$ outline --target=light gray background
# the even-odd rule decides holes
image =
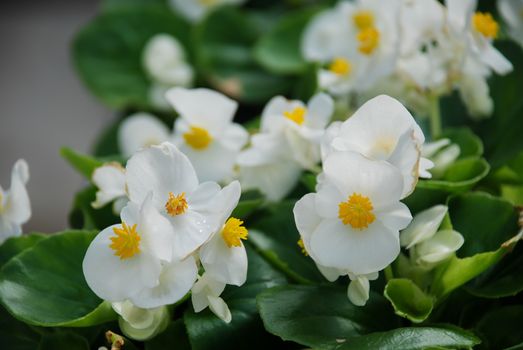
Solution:
[[[76,75],[71,61],[70,44],[76,32],[96,14],[98,3],[93,0],[42,0],[0,1],[0,183],[4,189],[9,187],[11,167],[18,158],[26,159],[30,168],[30,179],[28,187],[33,213],[31,220],[24,226],[24,231],[54,232],[67,227],[67,216],[75,192],[85,184],[83,179],[70,168],[59,156],[59,147],[68,146],[80,151],[87,152],[98,134],[113,117],[113,113],[103,107],[84,87]]]

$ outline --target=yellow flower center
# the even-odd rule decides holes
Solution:
[[[225,224],[222,229],[221,233],[223,238],[225,242],[229,248],[233,247],[241,247],[241,239],[246,240],[248,236],[248,230],[243,226],[243,221],[233,217],[230,217]]]
[[[346,225],[350,224],[354,229],[362,229],[366,228],[375,220],[375,216],[372,211],[373,211],[373,207],[372,203],[368,197],[362,195],[357,193],[353,193],[348,199],[347,201],[339,203],[339,211],[338,215],[342,222]]]
[[[367,10],[360,10],[355,13],[352,18],[355,26],[360,30],[360,31],[374,26],[374,16],[372,12]]]
[[[494,20],[491,14],[489,13],[476,12],[472,18],[472,24],[475,30],[480,33],[484,36],[491,39],[495,39],[498,33],[499,27],[498,23]]]
[[[113,229],[115,236],[110,237],[111,243],[110,248],[114,250],[114,254],[122,259],[126,259],[132,257],[140,252],[140,248],[139,246],[141,238],[136,229],[137,225],[135,223],[131,228],[124,222],[122,222],[121,228],[115,227]]]
[[[198,0],[199,4],[205,7],[212,6],[216,4],[217,2],[217,0]]]
[[[168,214],[174,217],[175,216],[179,215],[184,213],[188,207],[187,201],[186,201],[185,197],[185,193],[183,192],[180,194],[175,196],[172,192],[169,192],[169,197],[165,205],[165,208]]]
[[[334,73],[341,76],[344,75],[348,75],[350,74],[352,70],[352,66],[350,62],[346,59],[339,57],[333,60],[329,66],[329,70]]]
[[[288,111],[284,112],[284,116],[290,120],[294,121],[295,123],[299,125],[303,124],[303,123],[305,119],[305,115],[307,111],[306,108],[302,107],[297,107],[292,110],[293,111]]]
[[[302,238],[300,238],[297,242],[297,244],[301,249],[302,254],[306,256],[308,256],[309,255],[305,248],[305,246]]]
[[[359,41],[359,45],[358,50],[362,53],[368,55],[372,54],[379,44],[380,38],[380,32],[374,27],[370,27],[360,31],[357,35],[357,40]]]
[[[200,127],[195,126],[191,126],[189,131],[183,134],[183,138],[188,145],[197,150],[202,150],[208,147],[210,143],[211,143],[213,139],[209,132],[205,129]]]

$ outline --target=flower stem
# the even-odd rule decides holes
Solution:
[[[432,140],[434,140],[440,135],[442,130],[441,121],[440,107],[439,103],[439,99],[437,95],[435,95],[430,98],[430,106],[429,115],[431,131]]]

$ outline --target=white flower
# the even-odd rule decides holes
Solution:
[[[419,265],[430,266],[444,260],[450,256],[462,246],[464,242],[463,236],[454,230],[438,230],[447,212],[448,208],[442,205],[437,205],[421,212],[416,215],[408,227],[401,232],[400,239],[401,245],[409,249],[412,261]]]
[[[127,203],[125,179],[125,170],[120,163],[114,162],[110,162],[96,168],[92,175],[91,181],[99,188],[96,194],[96,199],[91,204],[93,208],[98,209],[113,201],[113,212],[118,215],[122,209]]]
[[[247,0],[168,0],[171,7],[189,20],[193,22],[199,21],[203,17],[210,11],[216,7],[226,5],[235,5],[237,6],[243,4]]]
[[[164,124],[155,117],[147,113],[140,112],[132,115],[125,119],[121,124],[118,130],[118,142],[120,150],[124,156],[129,157],[139,150],[147,146],[156,145],[168,140],[170,136],[170,131]]]
[[[31,210],[29,197],[26,189],[26,185],[29,179],[29,173],[28,166],[25,160],[20,159],[14,164],[11,175],[11,181],[10,190],[4,191],[0,186],[0,245],[6,239],[13,236],[19,236],[22,232],[21,225],[28,221],[31,215]]]
[[[149,339],[161,332],[166,328],[169,322],[169,313],[167,307],[164,306],[152,309],[146,309],[140,308],[134,305],[129,301],[112,303],[112,308],[119,316],[119,327],[125,335],[133,339],[141,341]]]
[[[137,203],[141,203],[150,191],[152,194],[152,204],[171,225],[174,237],[173,254],[176,259],[183,259],[191,254],[210,238],[212,233],[216,232],[219,226],[223,208],[224,195],[220,195],[221,189],[216,182],[207,182],[199,183],[196,173],[189,159],[172,144],[165,142],[160,145],[147,148],[137,152],[127,161],[126,174],[127,191],[130,201]]]
[[[502,17],[505,21],[508,26],[508,33],[510,36],[512,38],[522,46],[523,46],[523,0],[500,0],[497,2],[498,10]]]
[[[223,181],[232,177],[236,157],[248,140],[248,133],[241,125],[231,122],[239,104],[224,95],[212,90],[200,88],[191,90],[180,88],[175,88],[168,91],[166,98],[180,115],[175,124],[175,142],[183,153],[190,159],[201,181]]]
[[[232,316],[227,304],[225,302],[220,296],[225,288],[225,283],[219,282],[214,280],[204,273],[194,285],[191,291],[191,298],[194,310],[197,313],[209,307],[212,312],[226,323],[230,323]]]
[[[233,210],[237,206],[241,193],[240,184],[236,181],[222,191],[227,199],[223,206],[223,214],[220,223],[220,229],[214,234],[210,240],[201,247],[199,252],[200,260],[205,270],[205,274],[209,277],[219,282],[240,286],[245,282],[247,275],[248,262],[245,248],[241,240],[247,239],[248,233],[247,229],[242,226],[243,221],[230,216]]]
[[[420,151],[425,139],[422,131],[411,115],[400,102],[386,95],[380,95],[368,101],[355,112],[349,119],[342,123],[333,123],[327,132],[322,144],[322,155],[324,159],[334,151],[354,151],[362,154],[368,158],[376,160],[385,160],[398,168],[403,177],[403,187],[401,199],[413,191],[418,180],[419,171],[425,171],[426,169],[419,169],[420,164],[424,166],[431,166],[430,161],[420,162]]]
[[[399,238],[399,230],[406,227],[411,220],[411,216],[407,207],[399,201],[402,196],[403,186],[403,177],[397,168],[384,161],[374,161],[354,152],[334,152],[325,159],[323,167],[323,181],[318,185],[317,193],[307,194],[296,203],[294,210],[295,221],[307,251],[318,265],[349,271],[355,275],[363,275],[382,270],[396,258],[400,251]]]
[[[354,305],[359,306],[364,306],[369,298],[370,287],[369,280],[376,280],[378,277],[378,273],[377,272],[364,275],[356,275],[348,274],[351,281],[348,286],[347,295],[349,299]]]
[[[458,88],[462,99],[471,117],[477,118],[478,119],[488,117],[492,114],[494,108],[494,104],[489,92],[489,87],[487,81],[488,75],[476,74],[468,74],[464,73],[459,81]]]
[[[158,213],[152,205],[151,194],[143,202],[140,209],[138,204],[130,202],[121,212],[122,225],[113,225],[101,231],[90,244],[83,261],[83,271],[88,285],[100,298],[113,302],[129,299],[137,306],[134,296],[145,288],[155,287],[159,281],[162,261],[169,262],[172,257],[172,240],[173,232],[168,220]]]
[[[461,151],[459,146],[456,144],[451,144],[451,140],[444,138],[437,141],[432,142],[424,144],[421,153],[424,158],[421,159],[430,159],[434,165],[430,172],[436,177],[440,177],[444,174],[446,170],[459,156]],[[429,177],[432,174],[428,173],[429,176],[424,177]]]

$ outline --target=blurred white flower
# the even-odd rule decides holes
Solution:
[[[224,289],[226,284],[222,282],[215,281],[205,273],[204,273],[194,285],[191,291],[191,298],[194,310],[197,313],[209,307],[212,312],[226,323],[230,323],[232,316],[227,304],[225,302],[220,296]]]
[[[164,306],[151,309],[145,309],[137,307],[127,300],[127,301],[112,303],[112,308],[119,316],[119,327],[125,335],[135,340],[143,341],[151,338],[165,329],[169,322],[169,313],[167,307]]]
[[[438,230],[447,212],[448,208],[442,205],[437,205],[421,212],[416,215],[408,227],[400,233],[400,239],[401,245],[409,249],[411,259],[416,265],[432,266],[446,259],[450,256],[462,246],[464,242],[463,236],[454,230]]]
[[[22,234],[22,230],[21,226],[28,221],[31,216],[31,209],[29,197],[26,189],[26,185],[29,179],[29,171],[28,166],[25,160],[21,159],[14,164],[11,174],[11,182],[9,190],[4,191],[0,185],[0,244],[4,242],[7,238],[14,236],[18,236]]]
[[[215,8],[220,6],[227,5],[234,5],[238,6],[246,2],[248,0],[169,0],[169,3],[174,10],[178,12],[186,18],[192,22],[197,22],[209,12]]]
[[[139,150],[147,146],[156,145],[168,140],[170,137],[170,131],[162,122],[152,115],[147,113],[140,112],[132,115],[123,120],[118,130],[118,142],[120,150],[124,156],[129,157]]]
[[[119,162],[111,162],[105,164],[100,167],[96,168],[92,175],[91,179],[93,183],[98,189],[96,193],[96,199],[91,204],[93,208],[97,209],[101,208],[107,204],[113,201],[113,212],[117,215],[119,215],[124,206],[127,204],[126,188],[125,181],[125,170]]]
[[[522,46],[523,46],[523,0],[500,0],[497,2],[498,10],[508,27],[508,35]]]
[[[175,134],[174,139],[179,148],[191,161],[201,181],[224,181],[232,177],[236,158],[240,151],[248,141],[248,134],[244,127],[232,121],[237,108],[238,104],[224,95],[212,90],[200,88],[191,90],[180,88],[175,88],[168,91],[167,99],[180,115],[175,124]]]

